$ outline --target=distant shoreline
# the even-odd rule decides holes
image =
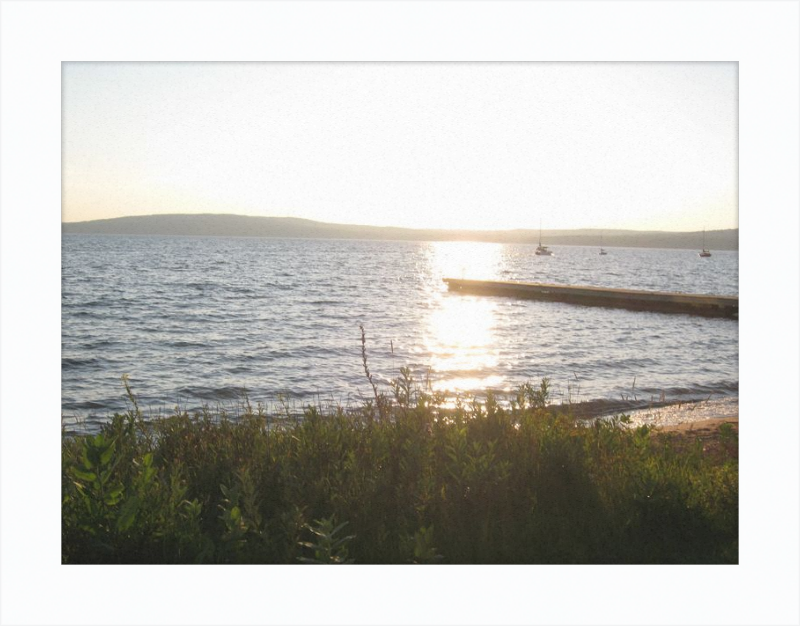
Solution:
[[[325,239],[409,241],[466,241],[527,244],[537,243],[540,236],[538,229],[490,230],[458,230],[401,228],[328,223],[290,217],[261,217],[213,214],[173,214],[163,215],[136,216],[78,222],[62,222],[62,234],[174,236]],[[602,246],[608,248],[700,249],[703,245],[702,232],[641,231],[613,229],[577,229],[573,230],[543,230],[540,237],[550,246]],[[738,251],[738,229],[711,230],[705,233],[705,247],[714,250]]]

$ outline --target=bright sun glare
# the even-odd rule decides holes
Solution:
[[[455,295],[441,290],[436,292],[435,305],[430,316],[425,342],[426,348],[431,355],[431,367],[441,378],[431,384],[434,390],[450,390],[469,391],[484,388],[496,388],[502,384],[504,378],[496,373],[498,365],[497,342],[495,337],[497,304],[495,300]],[[467,276],[478,279],[497,279],[501,260],[502,245],[470,242],[440,242],[432,244],[431,265],[435,279]]]

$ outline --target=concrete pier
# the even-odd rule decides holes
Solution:
[[[738,319],[738,297],[620,289],[585,286],[574,286],[508,281],[490,281],[443,278],[450,291],[483,295],[490,295],[563,302],[591,306],[597,306],[669,313],[677,313]]]

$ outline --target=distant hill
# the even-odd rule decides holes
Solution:
[[[336,224],[286,217],[258,217],[222,214],[169,214],[165,215],[135,216],[79,222],[62,223],[62,233],[124,235],[213,236],[353,239],[437,241],[476,241],[506,243],[537,243],[539,236],[538,230],[469,231],[465,230],[417,229]],[[579,229],[575,230],[546,230],[542,232],[543,244],[555,245],[599,246],[602,240],[603,247],[635,247],[699,249],[702,245],[702,232],[680,232]],[[715,250],[738,250],[738,229],[706,231],[706,247]]]

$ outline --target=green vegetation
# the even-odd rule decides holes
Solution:
[[[724,454],[708,454],[700,441],[678,440],[651,432],[648,428],[629,429],[621,418],[583,427],[548,403],[548,385],[525,386],[503,407],[494,399],[444,408],[442,398],[417,391],[407,370],[393,385],[393,399],[379,394],[357,411],[308,407],[302,420],[290,420],[247,407],[244,416],[232,420],[223,412],[183,413],[151,421],[144,419],[135,403],[128,413],[116,416],[100,433],[62,439],[62,561],[72,563],[732,563],[738,562],[738,470],[736,433],[727,428],[722,434]]]

